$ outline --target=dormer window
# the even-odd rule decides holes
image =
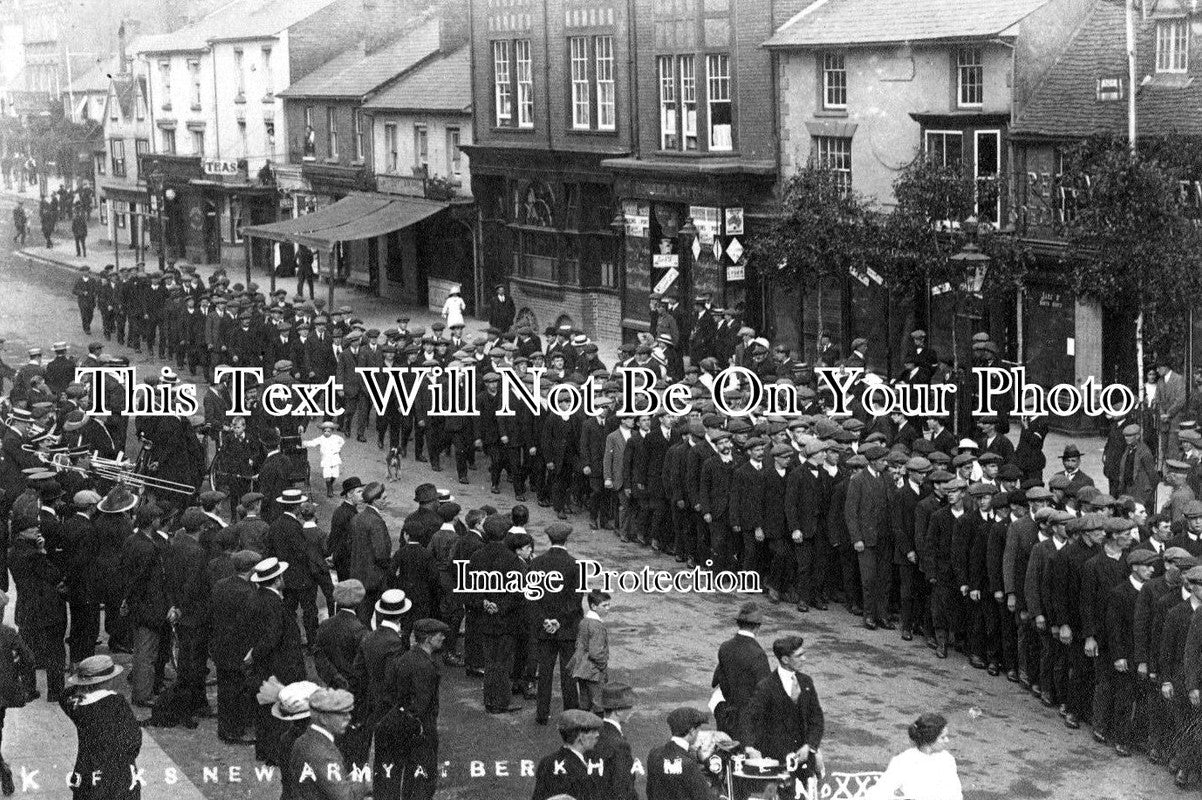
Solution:
[[[1161,73],[1184,73],[1188,70],[1189,26],[1188,21],[1183,18],[1157,21],[1156,52],[1156,72]]]

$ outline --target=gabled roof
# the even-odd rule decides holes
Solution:
[[[1050,0],[816,0],[775,32],[764,46],[772,47],[850,46],[887,43],[958,40],[999,36]]]
[[[423,110],[457,112],[467,112],[471,109],[470,51],[466,45],[449,54],[442,54],[420,65],[365,104],[365,108],[397,110]]]
[[[1125,15],[1121,0],[1099,0],[1075,32],[1063,53],[1047,73],[1011,129],[1013,135],[1040,136],[1061,139],[1081,139],[1096,134],[1126,135],[1128,102]],[[1202,136],[1202,81],[1189,75],[1158,75],[1154,74],[1156,19],[1137,22],[1137,77],[1136,112],[1138,131]],[[1101,101],[1097,99],[1099,79],[1122,79],[1123,99]],[[1197,71],[1196,64],[1190,63],[1190,72]]]
[[[173,32],[140,37],[135,46],[135,51],[145,53],[188,52],[204,50],[211,41],[264,39],[272,37],[334,2],[336,0],[233,0],[204,17]]]
[[[119,75],[114,77],[111,82],[111,88],[108,102],[112,103],[115,99],[119,106],[123,120],[131,120],[135,118],[136,104],[140,92],[143,98],[146,96],[146,85],[144,76]]]
[[[362,44],[341,54],[291,85],[278,94],[284,98],[309,97],[329,97],[362,98],[391,81],[437,51],[439,44],[439,22],[435,19],[430,19],[406,31],[395,41],[369,54],[364,51]]]

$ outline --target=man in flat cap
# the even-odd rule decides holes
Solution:
[[[356,613],[367,595],[362,583],[355,579],[346,579],[338,582],[333,589],[333,600],[335,604],[335,613],[322,622],[318,629],[313,656],[315,669],[319,677],[326,685],[335,688],[352,689],[355,659],[367,629]]]
[[[1202,558],[1202,501],[1192,499],[1179,508],[1183,521],[1179,523],[1174,522],[1179,531],[1170,542],[1170,546],[1181,547],[1194,556]]]
[[[1078,729],[1082,721],[1088,721],[1091,715],[1094,678],[1093,668],[1096,655],[1096,639],[1087,653],[1087,639],[1083,634],[1088,609],[1082,601],[1085,564],[1098,553],[1106,534],[1102,516],[1087,515],[1077,519],[1068,530],[1077,532],[1077,537],[1053,556],[1048,577],[1051,584],[1052,613],[1049,622],[1057,628],[1061,660],[1058,667],[1067,671],[1068,679],[1065,683],[1065,694],[1060,699],[1065,708],[1065,725],[1071,729]],[[1088,622],[1092,633],[1093,622],[1091,618]]]
[[[1143,432],[1140,425],[1133,423],[1123,427],[1121,431],[1125,445],[1120,461],[1119,478],[1117,482],[1118,495],[1128,494],[1147,508],[1154,508],[1157,488],[1159,481],[1155,458],[1143,439]]]
[[[594,757],[592,753],[600,736],[601,719],[588,711],[569,709],[560,714],[558,728],[563,744],[559,749],[540,760],[535,772],[535,787],[530,800],[548,800],[559,795],[566,795],[578,800],[611,800],[607,790],[607,778],[604,774],[604,762]]]
[[[717,728],[733,737],[739,736],[741,716],[755,688],[760,681],[771,674],[768,658],[756,635],[764,620],[763,612],[754,600],[743,604],[735,620],[737,628],[736,634],[721,645],[718,652],[718,662],[712,678],[712,686],[720,691],[723,698],[714,711]]]
[[[910,333],[910,341],[905,359],[912,362],[917,370],[916,376],[910,379],[908,383],[921,384],[928,383],[935,370],[938,362],[938,356],[935,350],[927,346],[927,335],[924,330],[916,329]]]
[[[292,795],[299,800],[358,800],[366,795],[371,786],[367,781],[354,778],[350,768],[345,765],[343,755],[336,745],[348,729],[355,706],[354,696],[349,692],[341,689],[319,689],[309,697],[310,725],[295,741],[288,757]]]
[[[647,762],[647,800],[710,800],[717,796],[706,779],[704,771],[691,751],[700,730],[709,721],[709,715],[704,711],[689,707],[679,707],[668,714],[667,722],[671,737],[667,743],[650,751]]]
[[[450,627],[438,619],[422,618],[412,624],[412,647],[400,656],[388,661],[385,668],[384,691],[387,702],[391,707],[377,727],[377,748],[381,746],[381,738],[406,745],[393,751],[402,756],[393,766],[392,773],[403,784],[405,800],[432,800],[437,785],[439,692],[440,677],[436,655],[442,648]],[[376,770],[377,796],[392,797],[380,778],[381,772]],[[409,715],[421,724],[418,730],[412,730]]]
[[[887,448],[875,443],[861,450],[869,466],[848,480],[844,511],[849,540],[856,552],[859,563],[863,596],[863,623],[865,628],[872,630],[879,626],[889,630],[894,627],[888,618],[888,600],[891,582],[892,543],[891,508],[894,492],[892,481],[886,471]]]
[[[1109,706],[1106,710],[1109,721],[1109,737],[1118,756],[1128,756],[1136,743],[1137,731],[1143,726],[1136,721],[1137,700],[1140,690],[1134,642],[1134,627],[1137,601],[1141,589],[1151,578],[1160,556],[1149,550],[1136,549],[1128,552],[1126,560],[1130,575],[1110,589],[1106,599],[1106,647],[1108,663],[1099,663],[1099,670],[1109,671]]]
[[[531,603],[531,616],[535,640],[535,650],[538,666],[536,722],[544,725],[549,719],[554,673],[558,661],[560,673],[561,697],[565,708],[576,708],[578,697],[576,682],[572,678],[568,664],[575,651],[578,628],[584,612],[576,590],[580,584],[580,565],[565,547],[573,527],[561,521],[547,525],[546,534],[550,543],[549,548],[531,561],[529,570],[562,576],[561,590],[556,592],[547,591],[541,598]]]
[[[244,549],[232,554],[234,574],[218,581],[213,586],[208,607],[210,639],[210,654],[217,671],[217,735],[225,744],[248,744],[254,741],[244,739],[247,729],[253,722],[257,686],[253,686],[245,673],[245,656],[255,645],[258,635],[256,587],[251,578],[255,565],[261,560],[260,553]]]

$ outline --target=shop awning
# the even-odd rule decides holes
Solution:
[[[332,249],[336,243],[374,238],[411,226],[448,207],[448,204],[422,198],[368,193],[353,193],[329,206],[303,216],[274,223],[244,227],[242,235],[304,245],[312,249],[327,251]]]

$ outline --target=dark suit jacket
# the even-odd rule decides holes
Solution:
[[[883,473],[874,477],[868,469],[863,469],[848,481],[844,509],[849,541],[853,544],[862,540],[866,547],[874,547],[881,541],[887,540],[890,532],[890,513],[889,508],[892,491],[888,476]]]
[[[800,694],[796,703],[790,698],[777,672],[773,671],[757,684],[743,716],[742,735],[736,737],[742,742],[759,750],[764,757],[776,759],[783,762],[788,754],[796,751],[804,744],[809,744],[811,751],[819,748],[824,732],[824,716],[812,679],[803,673],[796,673]]]
[[[437,740],[437,722],[439,714],[439,696],[440,676],[436,660],[422,648],[416,647],[386,662],[383,689],[387,704],[391,708],[402,708],[414,715],[421,721],[423,728],[422,737],[428,742]]]
[[[352,609],[344,609],[322,622],[317,631],[314,664],[319,678],[330,687],[352,690],[353,667],[362,641],[369,631]]]
[[[719,729],[733,736],[738,736],[741,715],[759,682],[771,674],[768,657],[756,638],[741,634],[737,634],[719,646],[718,663],[715,669],[711,686],[720,688],[725,702],[714,712]]]
[[[273,591],[260,588],[257,594],[252,626],[259,635],[252,649],[252,663],[253,673],[259,681],[273,675],[284,685],[306,679],[306,671],[300,631],[295,616],[287,610],[281,597]]]
[[[548,573],[557,573],[563,576],[563,589],[558,592],[547,592],[538,600],[533,602],[532,617],[536,638],[564,641],[575,641],[583,613],[579,595],[576,591],[579,585],[579,566],[575,558],[563,547],[552,547],[530,561],[530,570]],[[555,634],[545,633],[542,622],[547,619],[556,619],[560,626]]]
[[[603,783],[606,789],[605,797],[614,800],[638,800],[639,796],[635,786],[635,777],[632,771],[634,759],[631,746],[617,726],[603,721],[597,743],[589,754],[590,757],[602,759],[603,765]]]
[[[273,522],[283,512],[276,500],[283,491],[291,486],[292,463],[290,459],[280,451],[266,458],[260,468],[258,479],[258,491],[265,496],[262,502],[262,518],[269,523]]]
[[[564,793],[577,800],[613,800],[607,791],[602,767],[594,766],[592,773],[576,753],[564,746],[544,758],[537,765],[535,786],[531,800],[545,800]],[[584,756],[596,764],[604,764],[592,752]]]
[[[647,800],[711,800],[717,796],[706,779],[701,766],[694,757],[672,740],[664,745],[650,750],[647,761]]]
[[[350,543],[350,551],[347,577],[361,580],[370,598],[384,586],[390,565],[391,545],[386,523],[378,512],[371,507],[366,506],[351,519],[349,527]]]
[[[309,728],[294,741],[289,757],[289,773],[291,780],[297,782],[291,787],[294,800],[353,800],[364,797],[369,785],[366,781],[351,780],[351,771],[346,767],[342,754],[336,745],[323,733]]]
[[[247,579],[234,575],[218,581],[213,587],[208,608],[210,625],[210,652],[215,664],[221,669],[238,669],[242,667],[245,656],[255,645],[258,634],[255,611],[257,592],[256,586]]]
[[[263,553],[264,557],[273,556],[288,563],[289,567],[283,574],[285,588],[289,590],[302,591],[311,588],[314,583],[310,570],[308,546],[301,520],[282,512],[269,526],[266,538],[267,552]]]
[[[171,538],[164,555],[165,586],[169,607],[176,607],[182,612],[177,624],[191,628],[200,628],[206,621],[210,590],[210,586],[207,579],[208,553],[195,538],[181,532]]]
[[[352,693],[365,699],[367,718],[372,725],[379,720],[388,709],[385,694],[385,684],[386,670],[389,659],[399,656],[407,650],[408,644],[397,632],[388,627],[382,625],[376,629],[366,634],[362,640],[353,668],[355,689]]]

